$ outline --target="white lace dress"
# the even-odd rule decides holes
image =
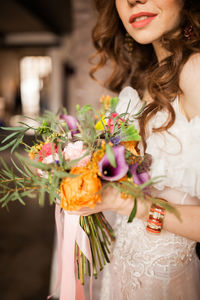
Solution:
[[[195,251],[196,242],[163,230],[159,236],[148,233],[145,229],[146,223],[138,219],[134,219],[132,223],[127,224],[127,218],[117,214],[115,228],[116,240],[111,257],[111,263],[105,267],[100,300],[200,300],[200,264]],[[159,127],[167,119],[167,112],[158,112],[149,125],[149,130],[150,134],[147,140],[147,147],[146,152],[151,154],[153,158],[153,162],[151,172],[152,177],[163,175],[166,176],[155,187],[152,191],[155,196],[159,196],[167,199],[173,203],[180,204],[200,205],[200,117],[193,118],[190,122],[180,113],[178,105],[178,97],[172,102],[176,113],[176,120],[173,126],[169,129],[170,134],[166,132],[160,133],[151,133],[152,127]],[[128,87],[123,89],[119,96],[120,100],[118,107],[118,112],[123,112],[126,108],[129,101],[131,101],[130,112],[135,113],[140,109],[141,103],[137,93],[134,89]]]

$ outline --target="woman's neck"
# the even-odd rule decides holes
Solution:
[[[154,48],[154,50],[156,54],[158,61],[159,62],[160,62],[168,56],[169,56],[170,53],[166,49],[162,47],[161,42],[157,40],[158,41],[154,41],[152,44]]]

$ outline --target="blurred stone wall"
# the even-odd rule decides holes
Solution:
[[[73,65],[76,71],[75,75],[70,77],[68,84],[69,84],[69,98],[68,107],[70,112],[74,112],[75,103],[84,104],[86,103],[98,106],[99,97],[103,94],[111,93],[101,86],[96,82],[90,78],[89,73],[91,66],[88,60],[89,58],[95,51],[92,44],[91,35],[91,31],[96,20],[96,16],[92,0],[77,0],[73,2],[73,25],[74,29],[73,33],[70,38],[67,48],[69,54],[69,58]],[[105,77],[108,70],[103,70],[97,75],[101,78]]]

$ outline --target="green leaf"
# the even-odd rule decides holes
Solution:
[[[3,139],[1,143],[3,144],[4,143],[8,140],[19,134],[19,132],[13,132],[13,133],[9,135],[4,139]]]
[[[7,192],[6,196],[5,194],[1,199],[0,197],[0,202],[4,202],[7,198],[9,196],[10,192]]]
[[[4,203],[3,202],[1,207],[3,208],[6,207],[8,203],[10,200],[11,199],[7,199]]]
[[[20,195],[17,191],[12,193],[12,198],[9,200],[13,201],[15,201],[18,200],[22,205],[26,205],[25,204],[24,200],[20,197]]]
[[[41,184],[41,188],[39,190],[39,200],[38,198],[39,202],[39,205],[43,207],[45,202],[45,194],[46,190],[45,186],[46,182],[44,179],[42,179]]]
[[[87,104],[85,105],[81,108],[81,113],[85,113],[89,111],[92,111],[93,109],[93,107],[91,105]]]
[[[29,168],[28,169],[28,165],[27,167],[24,163],[23,166],[23,167],[25,171],[27,174],[28,175],[31,177],[33,176],[33,174]]]
[[[63,166],[63,159],[62,148],[61,143],[58,144],[58,148],[59,162],[60,166]]]
[[[46,164],[39,162],[34,161],[29,159],[30,158],[24,157],[18,153],[17,153],[15,154],[20,161],[23,161],[28,164],[36,168],[38,168],[42,170],[49,170],[51,168],[51,164]]]
[[[126,194],[133,198],[140,198],[144,196],[144,194],[143,190],[141,190],[140,186],[138,186],[130,182],[124,181],[120,182],[114,182],[113,181],[112,186],[117,189],[121,192]]]
[[[113,97],[112,99],[111,97],[110,104],[110,109],[112,112],[116,110],[117,105],[119,101],[119,98],[117,97]]]
[[[24,201],[21,197],[19,193],[17,193],[17,198],[21,204],[25,206],[26,205]]]
[[[55,151],[54,144],[51,140],[50,144],[51,146],[51,151],[53,158],[55,155]]]
[[[30,185],[35,186],[41,186],[41,182],[43,181],[40,181],[45,179],[47,184],[49,184],[48,180],[46,178],[42,178],[41,176],[36,175],[32,175],[31,180],[32,180],[32,184]]]
[[[25,132],[29,130],[30,129],[35,130],[33,131],[37,130],[33,127],[29,125],[24,122],[18,122],[23,125],[24,125],[24,130]],[[36,121],[33,119],[32,119],[32,120]],[[26,118],[27,118],[27,117],[26,116]]]
[[[23,131],[27,128],[23,127],[1,127],[1,129],[11,131]]]
[[[128,223],[132,222],[136,214],[137,210],[137,200],[135,197],[134,202],[134,206],[132,210],[130,216],[129,214]]]
[[[57,193],[57,189],[59,188],[59,181],[60,181],[58,177],[59,176],[54,175],[52,178],[52,181],[50,186],[49,184],[49,189],[48,193],[49,193],[50,204],[53,204],[55,201]]]
[[[23,133],[21,136],[17,138],[16,142],[13,146],[11,150],[11,153],[13,153],[13,152],[19,145],[22,141],[24,137]]]
[[[3,158],[0,158],[0,160],[5,170],[6,169],[8,171],[10,171],[10,169],[7,165],[5,161],[4,162]]]
[[[24,189],[24,180],[22,179],[20,180],[15,181],[17,180],[12,180],[14,181],[14,185],[17,186],[22,187],[20,188]],[[16,179],[18,179],[17,177]]]
[[[8,148],[13,145],[16,141],[16,139],[15,139],[11,141],[7,144],[1,147],[0,146],[0,151],[2,151]]]
[[[79,104],[77,104],[76,107],[77,112],[80,112],[81,108]]]
[[[150,185],[153,185],[162,181],[160,180],[163,178],[165,178],[165,176],[157,176],[152,178],[140,185],[140,187],[142,190],[146,187]]]
[[[38,201],[40,206],[43,207],[44,207],[45,201],[45,189],[41,188],[39,192]]]
[[[68,113],[66,108],[64,106],[61,110],[62,114],[64,114],[66,114],[67,116]],[[58,115],[60,115],[61,113],[58,112]]]
[[[141,139],[141,137],[138,132],[134,125],[129,125],[127,128],[122,122],[121,125],[121,140],[124,141],[140,141]]]
[[[133,115],[134,119],[135,119],[139,116],[146,106],[147,104],[147,102],[144,102],[144,103],[140,109],[137,113]]]
[[[13,172],[12,174],[11,170],[7,171],[8,170],[2,170],[2,173],[8,178],[13,179]]]
[[[32,198],[30,199],[36,198],[36,194],[34,194],[35,191],[31,189],[32,190],[26,190],[26,191],[21,193],[21,197],[27,197]]]
[[[54,174],[60,178],[63,178],[68,177],[73,178],[77,177],[77,174],[71,174],[67,172],[61,171],[54,171]]]
[[[116,168],[116,161],[114,153],[112,148],[107,142],[106,147],[106,154],[111,165],[115,168]]]
[[[20,173],[26,177],[28,177],[28,175],[19,168],[12,158],[11,159],[11,160],[14,166]]]

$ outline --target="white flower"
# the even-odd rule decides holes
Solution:
[[[66,160],[70,160],[70,161],[78,159],[86,154],[87,150],[85,149],[83,149],[83,142],[81,141],[77,141],[73,143],[68,143],[68,144],[64,149],[64,156]],[[87,155],[78,162],[78,163],[74,165],[78,167],[83,167],[87,165],[90,160],[90,155]]]

